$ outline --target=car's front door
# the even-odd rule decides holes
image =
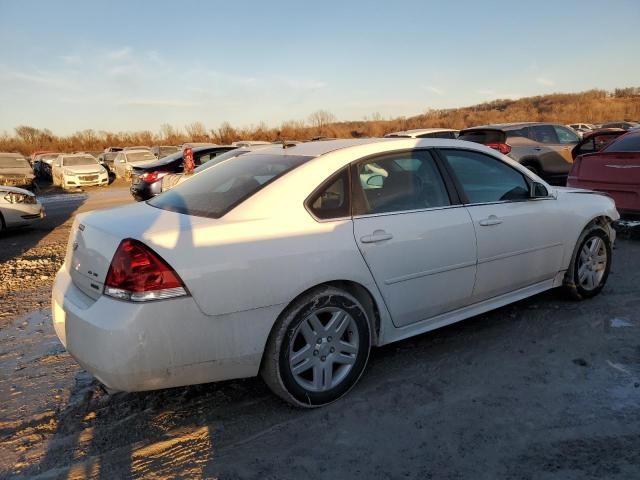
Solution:
[[[456,195],[448,189],[435,159],[428,150],[413,150],[388,154],[354,163],[352,174],[353,182],[352,193],[354,234],[358,246],[372,274],[390,312],[394,324],[399,327],[423,320],[462,307],[470,302],[475,278],[476,262],[476,238],[469,214],[459,202]]]
[[[560,269],[564,250],[563,243],[563,216],[557,211],[556,200],[551,195],[540,198],[531,198],[529,183],[521,172],[499,159],[480,152],[462,149],[441,149],[440,153],[447,162],[456,178],[468,211],[472,217],[477,239],[478,259],[476,281],[473,293],[474,303],[547,280],[553,279]]]

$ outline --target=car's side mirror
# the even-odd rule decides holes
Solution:
[[[530,197],[533,198],[544,198],[549,196],[549,192],[546,186],[538,182],[534,182],[531,184],[530,191]]]

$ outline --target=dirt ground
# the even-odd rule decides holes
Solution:
[[[640,479],[640,241],[623,239],[617,243],[610,282],[599,297],[579,304],[553,291],[421,336],[374,350],[363,378],[347,397],[325,408],[306,412],[289,407],[273,396],[258,378],[144,393],[108,395],[62,348],[52,330],[48,299],[53,276],[63,257],[70,219],[75,212],[129,201],[125,189],[116,187],[52,201],[46,225],[0,238],[0,478],[143,478],[300,479],[304,478],[421,479]]]

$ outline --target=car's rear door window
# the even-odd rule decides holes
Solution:
[[[437,166],[430,152],[425,150],[416,150],[389,154],[359,163],[354,168],[353,214],[357,215],[385,213],[443,207],[451,204],[447,189]]]
[[[213,168],[206,169],[196,174],[191,178],[172,189],[146,202],[154,207],[189,215],[216,218],[220,218],[228,212],[271,182],[312,158],[305,156],[256,154],[244,155],[232,161],[220,163]]]
[[[343,218],[350,215],[349,195],[349,181],[348,168],[346,168],[332,177],[326,184],[321,187],[319,191],[311,196],[307,203],[307,207],[316,218],[324,220],[331,219]]]
[[[523,174],[500,160],[479,152],[459,149],[442,149],[441,151],[456,177],[466,196],[469,204],[489,203],[493,202],[526,200],[530,198],[529,187]]]

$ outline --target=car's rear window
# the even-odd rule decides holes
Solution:
[[[148,201],[149,205],[162,209],[189,215],[213,218],[219,218],[254,194],[262,188],[288,172],[312,158],[306,156],[284,155],[273,155],[250,153],[228,162],[223,162],[212,168],[206,169],[172,189]]]
[[[460,133],[458,139],[482,144],[499,143],[505,143],[505,134],[503,131],[490,129],[473,129],[475,130],[464,131]]]
[[[608,145],[603,151],[608,153],[625,152],[640,152],[640,133],[634,133],[632,134],[627,134],[619,138]]]

